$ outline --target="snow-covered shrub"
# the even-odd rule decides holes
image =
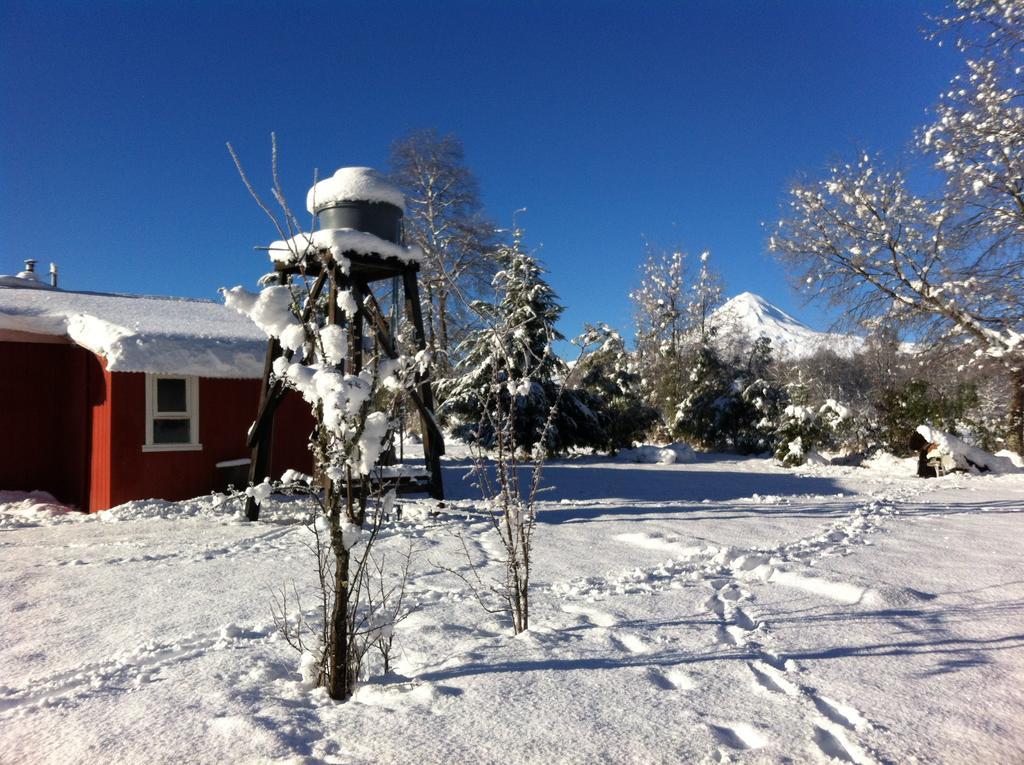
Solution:
[[[851,442],[851,435],[857,427],[852,411],[843,404],[830,399],[816,407],[798,404],[789,404],[783,409],[775,434],[775,456],[783,465],[792,467],[802,464],[820,451],[828,450],[845,451],[844,447]]]
[[[726,421],[730,418],[734,403],[732,386],[728,378],[728,371],[713,345],[708,341],[700,344],[689,358],[689,369],[686,379],[684,395],[677,407],[673,424],[673,431],[675,435],[697,446],[711,448],[723,445]]]
[[[816,411],[810,407],[797,404],[790,404],[784,408],[776,430],[775,458],[788,467],[798,466],[804,463],[808,453],[816,449],[821,438],[823,426]]]
[[[933,422],[940,430],[960,436],[970,432],[972,441],[983,447],[994,448],[996,439],[993,424],[980,417],[980,402],[975,384],[971,382],[958,382],[949,386],[939,386],[928,380],[913,378],[901,385],[883,390],[876,405],[878,414],[879,440],[884,447],[898,454],[910,454],[909,438],[921,422]]]
[[[714,344],[709,341],[701,344],[692,356],[687,391],[677,410],[675,421],[675,434],[704,448],[732,449],[744,453],[770,451],[780,411],[787,401],[786,391],[775,381],[770,340],[761,337],[745,354],[733,359],[724,359]]]
[[[379,639],[389,606],[376,596],[371,577],[374,539],[394,497],[382,489],[370,497],[371,478],[389,434],[401,390],[410,386],[425,359],[368,354],[348,363],[350,341],[347,327],[361,310],[372,308],[349,277],[351,263],[345,253],[355,251],[418,261],[419,253],[365,233],[342,229],[321,230],[311,234],[295,233],[299,224],[285,202],[274,165],[274,195],[284,213],[282,223],[258,197],[235,156],[236,164],[250,192],[275,224],[281,238],[269,247],[271,261],[299,269],[284,285],[276,271],[266,277],[262,291],[253,294],[240,286],[222,291],[226,304],[251,318],[274,341],[270,400],[289,389],[297,392],[308,405],[316,423],[310,442],[316,480],[323,491],[310,493],[315,504],[309,524],[321,591],[318,598],[319,624],[294,619],[285,590],[280,593],[277,616],[285,636],[303,656],[303,674],[326,688],[333,699],[349,699],[362,670],[365,652]],[[371,170],[352,167],[352,188],[338,188],[342,173],[311,188],[310,197],[326,184],[332,193],[367,192],[367,187],[391,202],[402,195]],[[255,501],[263,501],[271,489],[267,482],[248,490]],[[316,660],[316,672],[310,666],[310,654]]]
[[[659,413],[655,408],[644,403],[640,387],[640,377],[635,367],[635,362],[618,333],[603,325],[588,328],[594,342],[598,343],[597,349],[583,357],[573,369],[574,390],[578,396],[586,396],[588,405],[598,418],[601,434],[596,447],[611,454],[628,447],[648,434],[659,420]]]

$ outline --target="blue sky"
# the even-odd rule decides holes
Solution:
[[[219,285],[254,284],[266,261],[251,249],[276,237],[239,182],[224,145],[232,140],[260,189],[269,188],[269,133],[278,132],[286,193],[301,208],[314,167],[324,175],[343,165],[385,166],[389,143],[411,130],[430,127],[460,136],[492,219],[507,226],[515,209],[528,208],[520,220],[567,309],[561,330],[572,336],[585,321],[604,321],[628,331],[631,311],[627,295],[638,279],[644,238],[694,252],[709,249],[731,295],[749,289],[821,327],[830,317],[803,307],[766,251],[763,222],[776,220],[788,182],[860,147],[898,157],[959,64],[955,51],[924,40],[925,14],[942,12],[942,3],[804,0],[789,2],[382,2],[302,4],[191,2],[8,2],[0,8],[0,272],[15,272],[24,257],[58,261],[66,288],[213,297]]]

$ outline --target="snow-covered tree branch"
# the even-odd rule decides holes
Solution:
[[[940,28],[957,28],[961,50],[981,53],[983,57],[966,61],[966,74],[955,79],[936,107],[936,120],[918,135],[918,155],[929,157],[945,181],[940,194],[926,195],[912,191],[905,175],[865,153],[854,162],[834,164],[824,179],[799,183],[791,189],[787,211],[770,238],[768,247],[793,268],[801,286],[813,295],[846,310],[846,318],[871,328],[903,328],[917,340],[981,362],[999,361],[1015,389],[1008,427],[1011,444],[1019,450],[1024,442],[1024,124],[1020,43],[1024,26],[1024,4],[1017,0],[962,0],[956,4],[960,13],[940,23]]]

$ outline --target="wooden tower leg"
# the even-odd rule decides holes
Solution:
[[[444,499],[444,494],[440,458],[444,451],[444,444],[436,422],[427,421],[433,414],[435,408],[431,385],[427,376],[417,372],[416,381],[418,392],[422,402],[421,417],[424,453],[426,466],[430,476],[428,490],[431,497],[438,500]],[[402,273],[407,315],[413,326],[417,350],[426,350],[426,338],[415,269],[407,269]]]
[[[268,476],[270,465],[274,414],[285,393],[285,389],[280,382],[270,385],[274,360],[283,353],[278,339],[272,338],[268,344],[260,392],[258,413],[248,437],[248,445],[252,451],[249,475],[249,481],[253,486]],[[307,322],[312,308],[312,304],[320,294],[327,276],[322,270],[310,290],[310,303],[303,311],[302,320]],[[245,511],[248,520],[254,521],[259,519],[259,506],[252,497],[247,497]],[[276,283],[287,283],[287,279],[279,275]],[[290,360],[293,353],[289,351],[283,355]]]
[[[268,344],[260,392],[258,414],[248,438],[248,444],[251,448],[251,459],[249,473],[249,482],[252,486],[262,481],[269,473],[273,431],[273,415],[281,394],[270,383],[273,362],[282,351],[278,341],[275,337]],[[246,518],[251,522],[259,519],[259,506],[252,496],[246,498],[245,510]]]

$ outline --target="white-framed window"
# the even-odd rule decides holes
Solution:
[[[198,378],[190,376],[153,375],[146,374],[146,440],[142,451],[189,451],[203,449],[199,440],[199,421]]]

